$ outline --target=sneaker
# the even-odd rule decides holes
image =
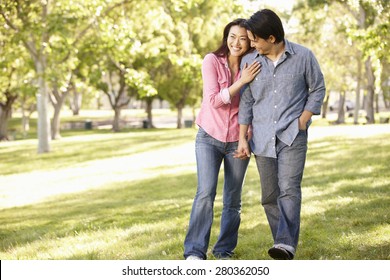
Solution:
[[[194,255],[191,255],[187,257],[186,260],[203,260],[203,259],[199,257]]]
[[[292,260],[294,257],[294,255],[290,252],[284,248],[280,247],[273,247],[269,249],[268,253],[270,257],[276,260]]]

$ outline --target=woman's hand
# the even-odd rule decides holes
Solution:
[[[251,65],[247,66],[249,65],[246,63],[241,71],[241,82],[244,84],[251,82],[256,76],[256,75],[260,73],[261,67],[261,66],[260,62],[256,61],[254,61]]]
[[[237,158],[242,160],[247,159],[251,156],[250,148],[247,140],[245,139],[240,139],[239,141],[237,150],[234,153],[234,158]]]

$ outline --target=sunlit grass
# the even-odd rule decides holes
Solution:
[[[40,170],[53,170],[92,160],[116,157],[125,156],[178,145],[188,141],[189,137],[193,137],[193,130],[189,129],[183,130],[179,133],[172,133],[173,129],[152,129],[147,131],[143,130],[133,130],[126,132],[113,134],[101,133],[90,135],[80,135],[64,138],[60,141],[53,141],[51,144],[51,152],[48,154],[37,154],[37,140],[23,140],[5,143],[0,145],[0,175],[5,175]]]
[[[0,212],[0,259],[171,259],[182,259],[183,243],[196,186],[196,172],[193,143],[196,130],[190,129],[182,130],[167,129],[163,130],[137,130],[114,134],[102,133],[66,137],[53,144],[53,153],[37,155],[34,141],[26,140],[0,144],[0,193],[2,208]],[[310,141],[308,157],[303,182],[303,196],[301,236],[296,259],[390,259],[390,219],[389,215],[390,195],[390,133],[372,135],[363,132],[368,128],[361,126],[362,135],[352,135],[316,136]],[[260,185],[254,159],[250,163],[243,193],[242,221],[235,259],[268,259],[267,250],[272,244],[272,238],[263,209],[260,204]],[[222,179],[219,184],[215,208],[215,218],[211,236],[210,249],[218,235],[222,204]],[[10,201],[8,207],[5,201],[24,198],[27,202]],[[20,192],[17,196],[13,193],[17,188]],[[345,127],[344,131],[356,129]],[[37,194],[37,200],[30,199]]]

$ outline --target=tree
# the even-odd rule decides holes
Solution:
[[[68,67],[72,65],[71,61],[77,51],[77,47],[81,40],[94,25],[99,18],[103,17],[112,10],[131,0],[124,0],[116,2],[100,0],[76,2],[61,0],[48,1],[28,0],[24,1],[16,0],[6,0],[1,2],[0,7],[0,14],[5,23],[7,28],[13,30],[13,37],[22,43],[32,58],[38,86],[37,100],[38,116],[38,153],[45,153],[50,151],[50,124],[48,115],[49,85],[48,79],[52,78],[54,96],[58,106],[56,114],[59,114],[60,108],[63,104],[64,96],[61,95],[61,91],[56,91],[64,81],[61,77],[69,78],[72,70],[74,67],[59,76],[54,72],[49,71],[57,67],[49,67],[47,65],[54,66]],[[55,124],[59,123],[55,120]]]
[[[385,53],[389,43],[388,38],[388,21],[390,13],[390,5],[388,0],[381,0],[377,1],[367,0],[361,0],[357,1],[349,0],[330,0],[326,1],[314,0],[307,0],[308,5],[313,8],[317,8],[321,6],[327,5],[331,8],[338,8],[342,7],[344,12],[353,16],[355,22],[344,22],[347,24],[346,35],[353,43],[361,53],[361,61],[364,61],[366,79],[367,101],[366,105],[367,117],[367,123],[375,123],[374,112],[374,105],[376,86],[375,66],[379,64],[375,62]],[[355,110],[355,118],[357,117],[358,107]],[[357,70],[361,69],[359,65]]]
[[[13,108],[17,100],[26,100],[36,89],[33,80],[34,77],[30,69],[31,61],[24,49],[11,35],[11,31],[6,26],[0,34],[0,69],[1,73],[0,78],[0,140],[8,140],[8,121],[11,117]]]
[[[80,57],[87,57],[86,63],[88,64],[90,75],[90,83],[107,96],[111,106],[114,111],[113,130],[119,131],[120,110],[128,106],[131,96],[136,95],[140,98],[149,98],[157,94],[153,77],[158,66],[165,58],[167,51],[171,46],[172,35],[170,32],[172,25],[170,18],[166,16],[160,5],[156,5],[156,1],[147,1],[140,3],[128,3],[119,10],[112,11],[106,18],[95,27],[95,31],[86,43]],[[152,21],[141,20],[145,18]]]
[[[158,90],[165,100],[166,100],[178,110],[177,121],[177,128],[182,128],[183,108],[184,110],[185,105],[195,105],[201,95],[202,90],[201,75],[201,59],[199,55],[192,55],[187,58],[178,57],[174,56],[167,62],[168,64],[166,70],[159,78],[159,85]]]
[[[173,106],[178,111],[177,124],[177,128],[182,128],[182,111],[186,104],[192,106],[198,102],[202,97],[201,90],[201,67],[202,57],[208,52],[215,50],[220,42],[223,28],[227,23],[240,14],[244,10],[240,3],[228,0],[224,1],[191,0],[193,1],[175,0],[177,1],[162,1],[165,12],[171,17],[174,24],[173,34],[174,34],[173,52],[168,55],[168,59],[161,67],[163,74],[157,76],[159,94]]]

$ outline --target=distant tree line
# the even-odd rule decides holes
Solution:
[[[178,111],[177,128],[182,126],[182,111],[185,106],[198,107],[202,97],[201,65],[203,56],[216,48],[220,41],[223,26],[233,18],[250,16],[254,11],[240,1],[228,0],[150,0],[146,1],[128,0],[90,0],[80,1],[58,0],[43,1],[37,0],[2,0],[0,6],[0,140],[8,139],[8,123],[14,109],[22,113],[23,126],[27,131],[31,114],[38,111],[38,153],[50,152],[50,140],[60,138],[60,114],[66,102],[76,115],[84,103],[100,93],[106,96],[114,113],[113,131],[120,131],[119,123],[122,109],[128,107],[131,98],[143,99],[147,105],[148,121],[153,124],[151,104],[154,98],[165,100]],[[383,96],[385,104],[389,106],[389,68],[390,63],[389,42],[389,28],[390,8],[387,0],[371,1],[334,0],[322,1],[309,0],[298,2],[291,12],[279,13],[292,32],[286,36],[313,49],[318,58],[325,75],[328,93],[337,92],[342,97],[348,92],[354,91],[356,97],[355,116],[357,119],[362,94],[366,97],[367,123],[375,123],[374,115],[379,94]],[[54,108],[53,115],[49,117],[49,104]],[[326,115],[327,102],[323,108]]]

